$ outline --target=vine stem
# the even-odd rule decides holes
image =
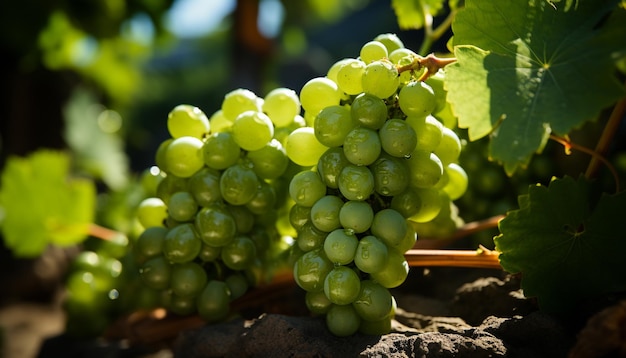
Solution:
[[[456,14],[456,10],[450,11],[444,20],[433,30],[433,18],[431,14],[423,8],[422,11],[424,15],[423,19],[424,25],[424,37],[422,43],[420,47],[419,52],[421,54],[429,52],[431,48],[433,43],[443,36],[448,29],[449,29]]]
[[[440,267],[442,266],[449,267],[483,268],[496,269],[502,269],[499,260],[499,253],[482,247],[478,250],[444,250],[422,249],[412,249],[406,252],[405,255],[410,267]]]
[[[94,223],[89,224],[88,233],[89,235],[103,240],[112,240],[116,237],[123,234],[119,232],[99,225]]]
[[[443,68],[449,64],[456,62],[456,58],[452,57],[441,58],[431,53],[425,57],[419,56],[415,57],[411,63],[406,65],[396,67],[399,73],[410,71],[419,70],[425,67],[426,71],[418,78],[418,81],[423,81],[429,78],[430,76],[435,74],[439,69]]]
[[[601,155],[605,155],[606,154],[622,120],[626,111],[626,97],[624,97],[615,105],[610,115],[609,119],[595,148],[595,152]],[[595,177],[602,161],[602,160],[595,156],[592,156],[591,160],[587,168],[585,175],[588,178]]]
[[[600,162],[602,162],[609,170],[614,178],[615,182],[616,189],[615,191],[616,193],[620,191],[620,186],[618,173],[612,164],[603,156],[599,153],[593,150],[578,144],[572,142],[566,137],[562,137],[552,134],[551,133],[550,138],[564,146],[566,154],[570,154],[572,149],[588,154]],[[591,178],[587,174],[586,175],[587,178]]]

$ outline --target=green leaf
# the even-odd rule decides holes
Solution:
[[[69,178],[69,157],[65,153],[46,150],[40,150],[25,158],[9,157],[1,177],[0,204],[4,212],[4,216],[1,227],[6,245],[19,257],[33,257],[42,253],[49,243],[61,246],[76,244],[85,239],[94,216],[96,192],[95,187],[91,181],[86,179]]]
[[[547,186],[531,186],[527,195],[520,196],[520,209],[509,212],[499,224],[501,234],[494,239],[502,267],[509,273],[522,273],[522,288],[526,297],[537,297],[541,308],[553,312],[564,312],[573,308],[582,300],[605,294],[626,290],[626,262],[623,257],[626,250],[626,235],[623,227],[624,215],[626,211],[626,192],[611,196],[604,194],[598,199],[590,184],[582,177],[576,180],[570,177],[554,180]]]
[[[436,16],[443,6],[444,0],[392,0],[391,4],[398,20],[399,27],[404,30],[411,29],[419,29],[423,27],[426,16]]]
[[[552,5],[544,0],[514,0],[508,1],[468,0],[464,9],[459,11],[453,24],[455,54],[458,61],[446,67],[446,85],[449,100],[459,120],[459,127],[468,128],[470,141],[492,134],[489,151],[490,157],[503,164],[508,175],[528,164],[533,153],[542,151],[546,141],[551,133],[565,135],[585,122],[594,119],[601,110],[615,103],[624,93],[615,75],[615,61],[626,54],[626,10],[617,7],[614,1],[581,1],[566,12],[562,3]]]
[[[124,150],[124,144],[122,139],[117,133],[115,127],[112,133],[106,131],[107,122],[114,126],[122,120],[117,112],[106,109],[97,103],[94,96],[89,92],[80,89],[74,92],[64,111],[66,125],[64,136],[74,155],[77,167],[85,171],[95,178],[101,178],[112,190],[121,190],[128,182],[128,159]]]

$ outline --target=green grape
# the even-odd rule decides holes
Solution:
[[[185,136],[195,137],[201,139],[210,132],[210,123],[205,113],[197,107],[185,104],[182,104],[175,107],[169,112],[167,122],[167,127],[170,134],[173,138],[177,138]]]
[[[336,82],[340,90],[349,95],[356,95],[362,92],[361,79],[366,66],[364,62],[356,59],[352,59],[348,61],[345,61],[336,74]]]
[[[441,209],[442,208],[442,204],[440,196],[438,190],[434,189],[424,189],[414,188],[413,190],[418,196],[421,204],[418,211],[409,217],[409,220],[420,223],[428,222],[435,218]]]
[[[198,237],[196,230],[192,224],[181,224],[170,229],[166,235],[163,244],[163,254],[168,261],[174,263],[183,263],[191,261],[196,257],[200,250],[202,245],[202,241]]]
[[[410,116],[406,118],[406,123],[410,125],[415,131],[417,140],[416,149],[425,152],[433,152],[439,145],[443,137],[443,125],[434,116],[429,115],[424,117],[420,117]]]
[[[319,112],[315,118],[314,125],[314,131],[316,137],[320,143],[327,147],[337,147],[343,145],[346,137],[357,125],[352,120],[349,107],[336,105],[338,106],[330,106],[323,109]]]
[[[309,127],[303,127],[296,129],[288,135],[285,141],[285,148],[289,159],[298,165],[305,167],[309,167],[317,164],[321,155],[329,148],[319,142],[316,137],[313,128]]]
[[[347,230],[341,229],[336,229],[328,234],[323,245],[324,251],[328,259],[336,265],[346,265],[353,261],[359,241],[355,235]]]
[[[340,104],[342,93],[335,82],[328,78],[322,77],[318,77],[312,79],[305,83],[300,92],[300,102],[305,111],[315,115],[321,110],[326,107]]]
[[[412,59],[417,58],[418,56],[415,52],[407,48],[398,48],[390,53],[388,57],[391,62],[398,65],[401,59],[408,58],[412,63]]]
[[[246,157],[253,165],[252,169],[260,179],[275,179],[281,176],[286,170],[289,164],[289,159],[281,143],[277,139],[273,139],[259,150],[248,152]]]
[[[316,228],[322,231],[330,232],[340,227],[339,212],[344,202],[337,196],[333,195],[326,195],[318,200],[311,208],[310,214],[311,222]]]
[[[211,132],[213,133],[228,132],[232,126],[232,120],[228,119],[224,114],[224,112],[220,109],[213,113],[213,115],[209,118],[209,122],[211,127]]]
[[[374,176],[368,168],[363,166],[347,165],[342,170],[338,178],[338,186],[341,193],[347,200],[366,200],[374,191]]]
[[[337,83],[338,81],[337,76],[340,69],[343,65],[350,62],[354,60],[354,58],[345,58],[336,62],[331,66],[327,72],[327,76],[326,77],[330,79],[334,82]]]
[[[137,208],[136,216],[140,224],[145,228],[156,226],[163,226],[164,221],[167,216],[167,207],[164,202],[159,198],[153,198],[147,198],[141,201]]]
[[[296,92],[291,89],[285,88],[277,88],[270,91],[264,98],[262,109],[269,117],[273,123],[275,127],[284,127],[288,126],[293,122],[296,115],[299,115],[301,107],[299,98]]]
[[[304,171],[296,174],[289,183],[289,193],[292,200],[299,205],[308,207],[312,207],[314,203],[325,195],[326,195],[326,187],[317,173],[313,171]]]
[[[214,280],[210,280],[198,297],[197,302],[197,309],[198,313],[201,317],[209,322],[216,322],[225,319],[230,312],[230,308],[231,294],[227,284],[225,282]]]
[[[296,204],[291,207],[289,214],[289,219],[290,223],[294,228],[296,230],[300,230],[310,219],[311,207],[303,206]]]
[[[435,95],[432,88],[422,81],[412,81],[405,85],[400,91],[398,95],[398,103],[403,113],[408,116],[423,117],[432,113],[435,107]]]
[[[134,248],[137,253],[143,257],[150,258],[162,254],[163,243],[166,235],[168,231],[165,227],[159,226],[153,226],[145,229],[139,236],[136,241]]]
[[[294,265],[293,273],[295,282],[305,291],[315,292],[324,291],[324,282],[327,275],[334,267],[332,262],[324,255],[323,249],[319,248],[305,253],[301,256],[298,259]]]
[[[196,213],[198,209],[198,205],[190,193],[185,191],[181,191],[173,194],[170,198],[168,206],[168,212],[171,218],[177,221],[182,222],[188,221],[192,220]]]
[[[274,127],[272,121],[265,113],[257,111],[246,111],[237,116],[233,123],[232,130],[233,140],[243,149],[249,151],[254,151],[263,148],[274,137]]]
[[[161,171],[165,172],[166,165],[165,154],[169,145],[173,142],[173,138],[169,138],[160,143],[160,144],[156,151],[155,156],[155,164],[159,167]]]
[[[357,332],[367,335],[377,336],[381,336],[386,334],[390,332],[392,327],[392,322],[393,316],[389,314],[389,316],[377,321],[371,321],[361,320],[360,325]]]
[[[217,132],[219,133],[214,133],[207,137],[202,150],[204,163],[210,168],[218,170],[223,170],[237,163],[241,154],[241,149],[234,139],[232,133],[228,132]]]
[[[139,271],[142,282],[147,286],[154,289],[159,289],[159,290],[168,288],[170,284],[171,271],[171,266],[163,256],[159,255],[149,259],[142,265]]]
[[[372,207],[369,203],[362,201],[355,201],[351,200],[344,203],[340,209],[339,214],[339,222],[342,227],[355,233],[362,233],[366,231],[370,228],[374,215]]]
[[[381,128],[387,119],[387,106],[383,100],[371,94],[365,93],[361,93],[354,99],[350,109],[352,119],[360,125],[375,130]]]
[[[397,247],[403,240],[407,234],[408,225],[405,219],[400,212],[392,209],[383,209],[375,214],[372,222],[371,233],[385,243],[388,247],[393,248]]]
[[[203,208],[196,214],[195,225],[199,233],[201,240],[206,244],[215,247],[225,246],[233,240],[237,232],[236,222],[232,215],[225,207],[214,205],[209,207]]]
[[[415,150],[417,143],[417,136],[413,128],[403,120],[399,119],[390,119],[380,128],[379,135],[382,148],[388,154],[395,157],[405,157],[411,154]]]
[[[167,205],[172,194],[179,191],[187,191],[189,178],[181,178],[171,175],[167,175],[159,184],[157,187],[157,197],[159,198]]]
[[[438,156],[442,163],[446,165],[450,163],[457,162],[461,152],[462,148],[461,142],[459,138],[455,132],[451,129],[444,126],[442,131],[443,135],[441,142],[438,146],[433,152]]]
[[[345,138],[343,147],[346,158],[355,165],[364,166],[372,164],[379,156],[382,149],[380,139],[377,132],[368,128],[358,127],[350,131]]]
[[[226,94],[223,100],[221,108],[224,117],[228,119],[229,121],[234,122],[237,117],[242,113],[248,111],[261,111],[259,104],[258,98],[255,93],[249,90],[239,88],[241,89],[236,89]]]
[[[273,186],[263,181],[259,181],[259,186],[255,194],[252,199],[245,204],[245,208],[254,214],[259,215],[270,212],[274,209],[277,200],[276,193]]]
[[[386,196],[393,196],[402,193],[409,185],[410,175],[409,170],[403,159],[398,158],[383,154],[370,166],[370,167],[374,180],[374,190],[379,194]]]
[[[240,164],[236,164],[226,169],[222,174],[220,178],[220,189],[224,200],[233,205],[244,205],[254,198],[259,185],[259,181],[257,176],[252,169],[244,166]]]
[[[342,147],[334,147],[328,149],[319,159],[317,166],[317,171],[320,177],[326,186],[333,189],[337,189],[338,185],[337,180],[341,171],[345,166],[350,164],[345,155]]]
[[[228,268],[235,270],[243,270],[249,267],[257,256],[257,252],[255,244],[248,236],[237,236],[228,244],[222,247],[221,254],[221,259]]]
[[[384,34],[380,34],[375,37],[374,40],[377,41],[381,42],[387,49],[388,53],[390,53],[398,49],[403,48],[405,47],[403,43],[396,34],[390,33],[386,33]]]
[[[308,252],[315,249],[322,247],[325,239],[328,234],[328,232],[323,231],[315,227],[311,222],[306,222],[301,228],[297,230],[297,235],[296,242],[298,247],[304,252]]]
[[[448,195],[451,200],[456,200],[460,198],[466,191],[468,186],[468,178],[467,174],[460,165],[454,163],[450,163],[444,169],[448,176],[448,181],[446,185],[441,189]]]
[[[335,266],[326,276],[324,283],[324,292],[331,302],[338,305],[344,305],[352,303],[359,295],[361,282],[359,277],[353,269],[345,266]]]
[[[184,316],[192,314],[197,311],[197,304],[196,306],[197,296],[181,296],[174,293],[171,293],[169,300],[166,306],[167,309],[172,312],[179,315]]]
[[[353,306],[349,304],[343,305],[339,305],[333,304],[328,310],[326,317],[326,323],[330,332],[336,336],[343,337],[351,336],[358,331],[361,321]]]
[[[380,61],[375,61],[367,65],[362,76],[362,82],[363,92],[371,94],[380,98],[385,99],[395,94],[396,91],[399,85],[399,81],[398,72],[395,66],[390,62],[386,60],[382,60]]]
[[[392,308],[392,296],[388,289],[373,281],[369,280],[365,280],[361,282],[361,288],[358,296],[352,304],[355,310],[363,320],[372,322],[375,321],[379,321],[389,316]]]
[[[202,148],[204,143],[196,137],[184,136],[175,139],[168,145],[164,155],[165,163],[165,171],[181,178],[187,178],[203,167],[204,164]]]
[[[322,315],[327,313],[332,305],[332,302],[328,299],[323,291],[315,292],[309,292],[311,291],[305,293],[305,303],[310,312],[316,315]]]
[[[435,153],[423,152],[419,150],[415,150],[411,155],[406,162],[409,169],[410,177],[410,185],[415,188],[430,188],[435,186],[441,178],[443,174],[443,166],[441,161]]]
[[[370,273],[372,280],[387,288],[394,288],[400,286],[405,281],[409,271],[409,266],[403,254],[389,248],[388,253],[388,259],[386,264],[381,270],[375,271]]]
[[[215,247],[208,245],[205,243],[203,243],[200,251],[198,254],[198,258],[204,262],[213,262],[220,257],[221,251],[221,247]]]
[[[374,61],[383,59],[388,57],[388,52],[386,46],[382,42],[376,41],[369,41],[362,46],[360,50],[360,58],[364,63],[368,64]]]
[[[188,189],[196,203],[200,206],[207,207],[215,203],[221,202],[222,198],[222,195],[220,187],[220,174],[218,171],[207,168],[203,168],[190,177],[188,183]]]
[[[231,299],[233,300],[243,296],[248,290],[250,285],[248,281],[245,276],[239,273],[231,273],[224,281],[227,285],[231,293]]]
[[[354,261],[357,268],[363,272],[367,273],[371,273],[382,270],[386,265],[388,258],[388,248],[383,242],[374,236],[368,234],[359,241],[355,255]]]
[[[189,262],[181,264],[176,264],[172,266],[171,275],[171,281],[170,286],[174,294],[183,297],[195,297],[203,290],[207,282],[207,274],[204,268],[195,262]]]

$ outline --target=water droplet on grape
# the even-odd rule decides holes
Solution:
[[[411,158],[411,154],[407,154],[403,156],[405,157],[403,158],[407,159],[410,159]]]

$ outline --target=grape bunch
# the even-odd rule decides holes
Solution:
[[[441,84],[443,73],[431,79],[432,86],[419,79],[419,69],[399,73],[398,69],[414,62],[418,55],[404,46],[398,37],[392,34],[384,34],[363,45],[358,58],[343,59],[332,65],[326,76],[311,79],[301,89],[300,100],[308,126],[293,131],[286,139],[286,151],[291,160],[307,169],[295,174],[289,184],[289,194],[294,203],[290,210],[289,219],[296,231],[294,277],[297,284],[306,291],[306,303],[311,312],[325,316],[328,329],[337,336],[348,336],[358,331],[369,334],[383,334],[389,332],[394,312],[395,302],[390,290],[402,284],[408,275],[409,267],[404,255],[415,243],[420,227],[436,219],[440,213],[449,217],[451,202],[459,198],[467,188],[467,175],[458,162],[462,146],[458,135],[433,115],[446,112],[445,93]]]
[[[156,188],[156,195],[142,201],[137,210],[137,218],[145,229],[138,237],[134,247],[142,280],[145,285],[161,293],[163,305],[171,312],[182,315],[197,313],[208,321],[220,321],[228,316],[230,302],[243,294],[263,277],[287,243],[283,241],[276,225],[281,208],[287,197],[285,189],[288,173],[297,167],[288,159],[282,142],[293,128],[302,126],[299,97],[292,89],[278,88],[261,98],[251,91],[244,89],[236,89],[226,94],[220,109],[209,118],[198,107],[182,104],[172,109],[168,116],[167,126],[171,137],[162,142],[156,153],[156,163],[162,177]]]

